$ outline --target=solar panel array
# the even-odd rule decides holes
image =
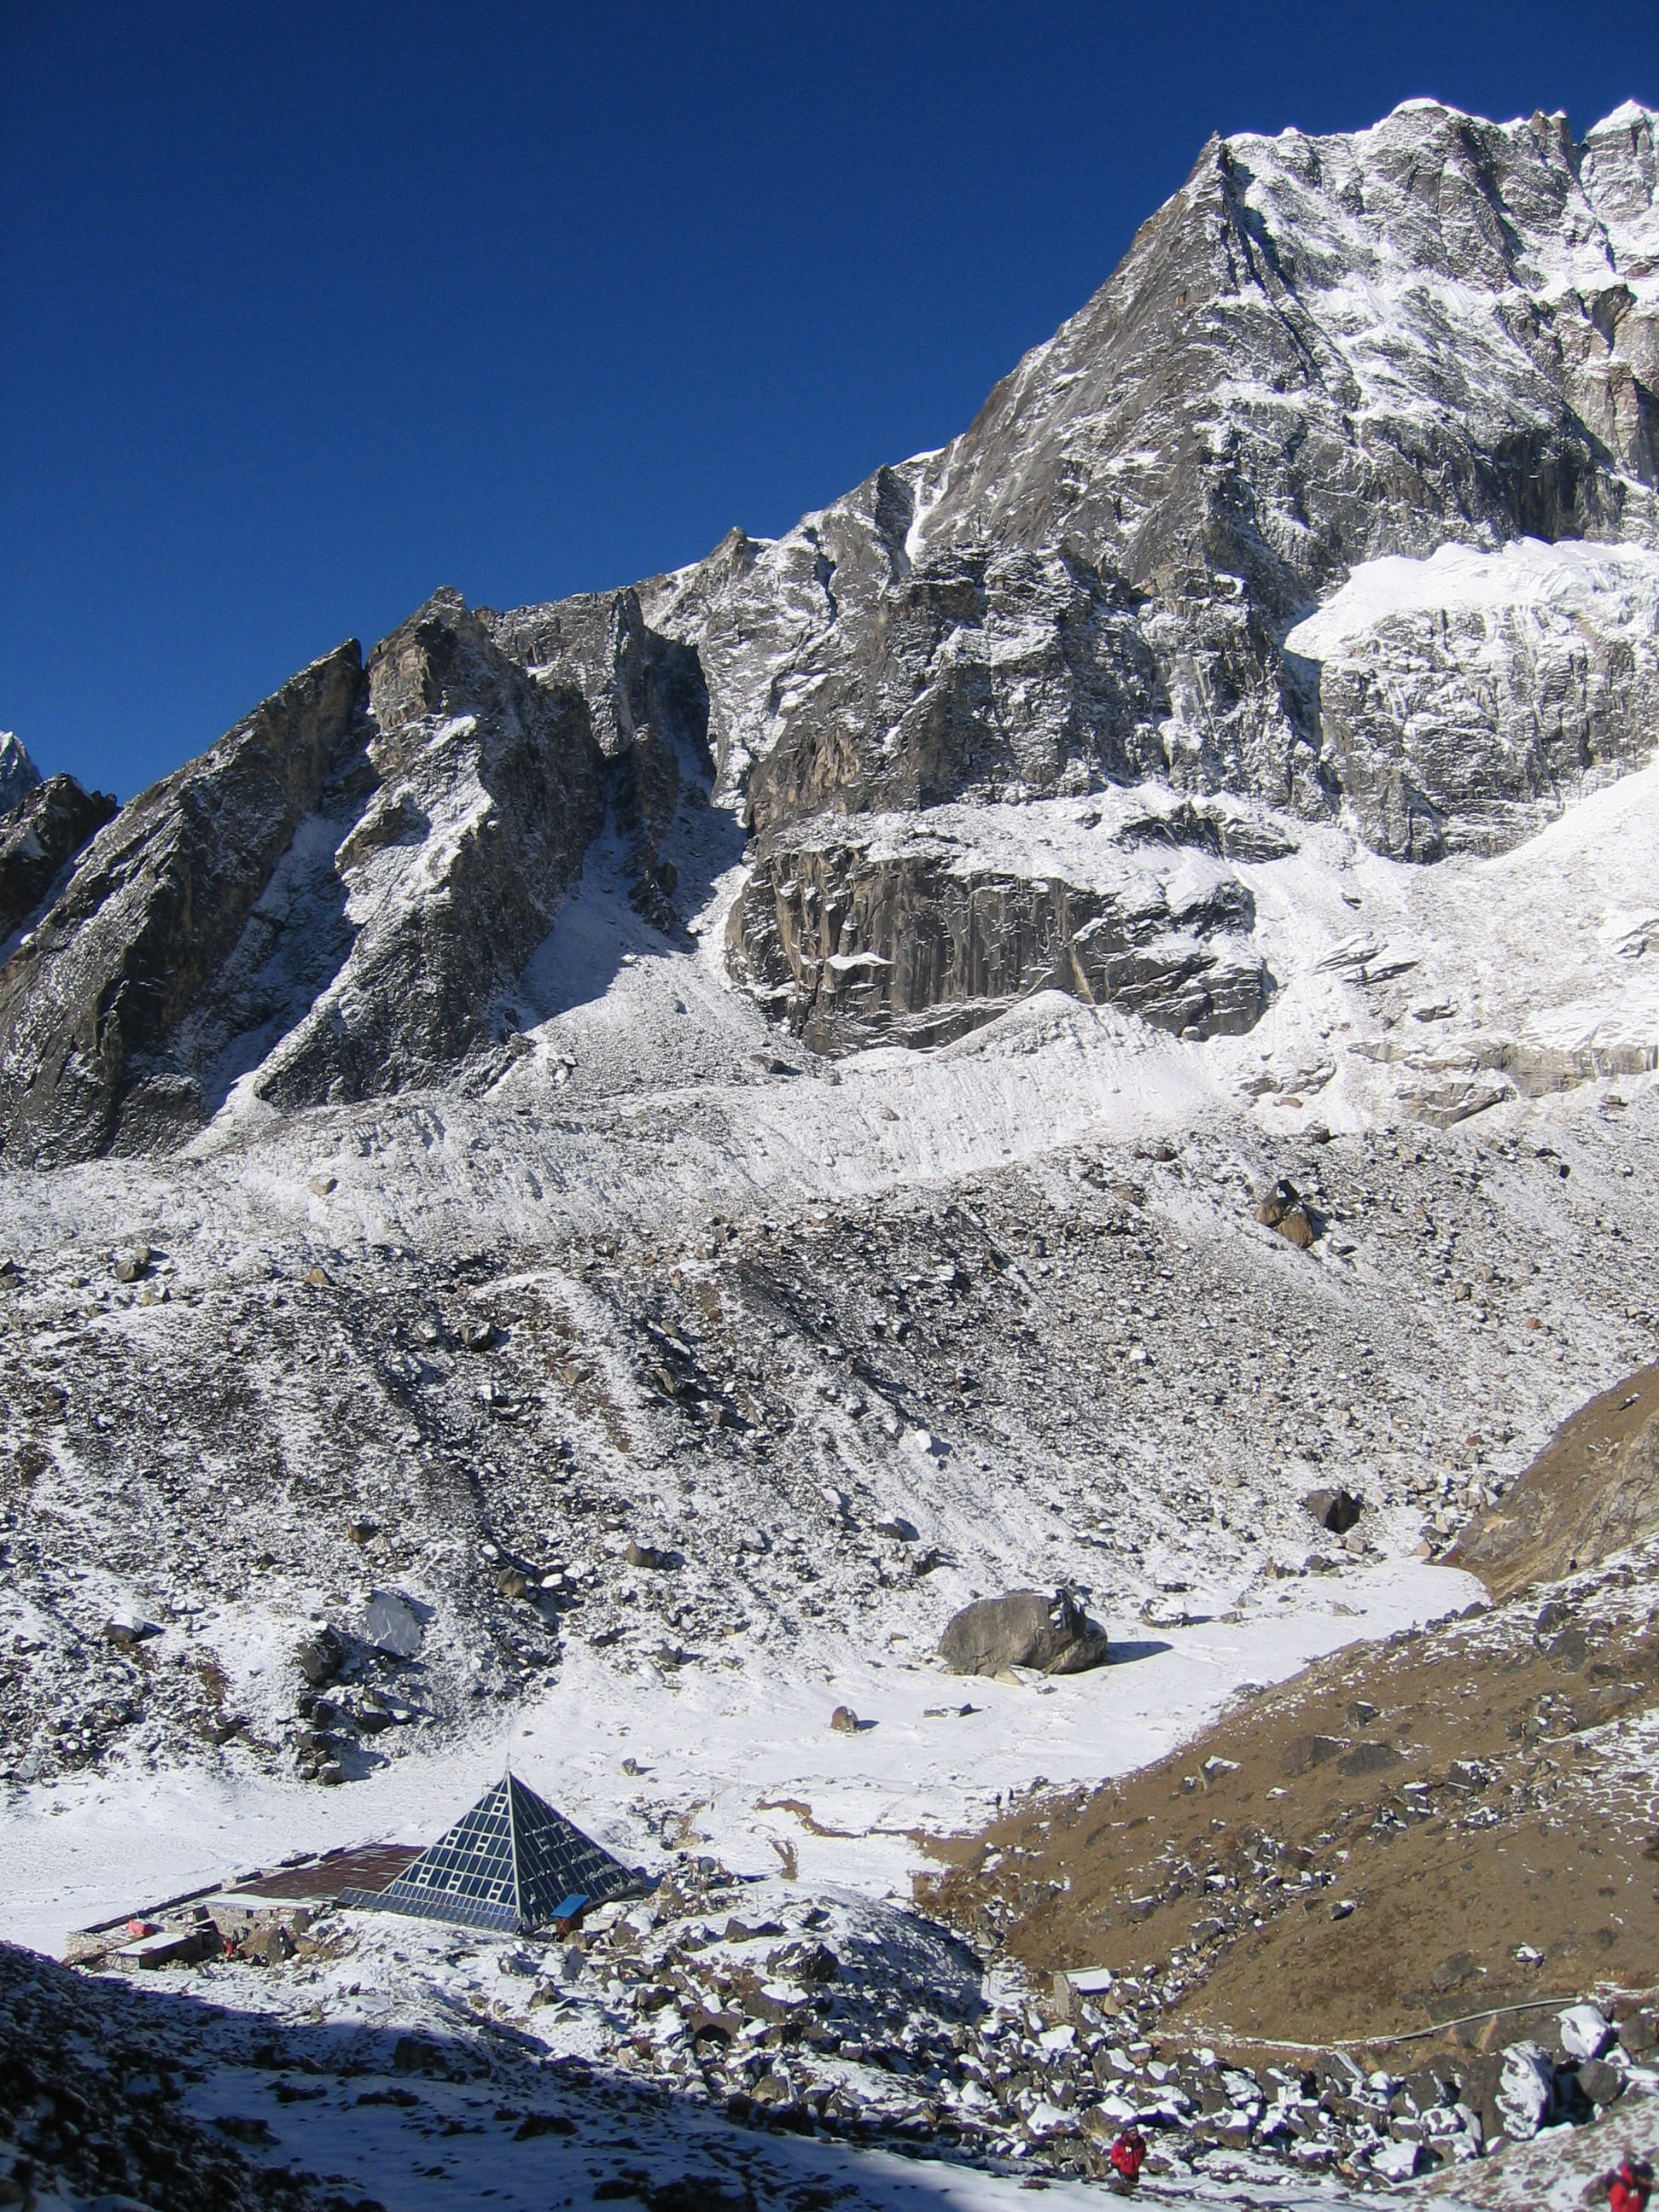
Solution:
[[[597,1903],[637,1886],[637,1877],[529,1789],[514,1778],[511,1783],[519,1869],[520,1918],[526,1928],[540,1925],[551,1917],[555,1907],[578,1893]]]
[[[387,1894],[408,1891],[441,1894],[471,1905],[515,1911],[519,1903],[507,1780],[497,1783],[445,1836],[395,1881]]]
[[[345,1890],[339,1902],[495,1929],[526,1930],[544,1924],[573,1894],[596,1903],[639,1887],[638,1877],[514,1777],[498,1782],[434,1844],[380,1893]]]

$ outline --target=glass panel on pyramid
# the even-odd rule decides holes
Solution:
[[[517,1778],[509,1775],[496,1784],[436,1843],[382,1892],[343,1891],[339,1902],[492,1929],[524,1932],[546,1923],[557,1907],[576,1896],[596,1903],[642,1887],[639,1876],[609,1854]]]

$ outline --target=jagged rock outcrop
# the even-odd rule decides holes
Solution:
[[[1064,793],[1151,777],[1192,792],[1228,792],[1307,816],[1342,815],[1373,848],[1416,859],[1515,842],[1547,808],[1651,751],[1656,722],[1656,363],[1659,362],[1659,238],[1652,113],[1629,105],[1575,145],[1559,116],[1496,126],[1420,100],[1352,137],[1214,140],[1095,300],[999,386],[967,433],[939,453],[887,469],[769,546],[732,534],[708,560],[642,592],[647,619],[700,648],[721,774],[741,794],[763,857],[795,825],[825,815]],[[1416,608],[1327,658],[1321,598],[1370,604],[1376,566],[1416,570]],[[1503,547],[1599,539],[1599,565],[1553,593]],[[1455,617],[1436,622],[1437,551],[1462,548]]]
[[[109,794],[86,792],[72,775],[60,775],[32,786],[0,820],[0,945],[21,928],[47,896],[68,862],[118,811],[117,801]]]
[[[546,689],[578,690],[587,704],[597,743],[607,767],[607,791],[633,876],[632,903],[660,927],[674,927],[675,867],[661,851],[664,839],[684,794],[703,795],[714,773],[708,746],[708,697],[696,650],[652,631],[643,619],[638,593],[631,589],[496,614],[481,608],[477,615],[498,647]]]
[[[40,771],[14,732],[0,731],[0,817],[18,805],[41,781]]]
[[[987,835],[988,819],[1028,827],[1019,810],[939,809],[915,823],[902,815],[865,817],[854,824],[808,823],[788,834],[757,866],[728,921],[728,956],[774,1012],[781,1013],[810,1048],[836,1054],[880,1039],[932,1045],[963,1034],[1039,989],[1060,989],[1090,1004],[1109,1004],[1188,1037],[1236,1034],[1253,1027],[1267,998],[1271,981],[1249,939],[1255,902],[1243,881],[1207,854],[1181,851],[1175,837],[1137,851],[1136,823],[1120,828],[1121,845],[1088,851],[1099,810],[1074,805],[1031,810],[1060,833],[1072,830],[1075,853],[1051,854],[1051,869],[1040,876],[1021,838]],[[1082,862],[1068,882],[1052,860]]]
[[[1296,618],[1359,565],[1393,553],[1425,558],[1449,539],[1490,550],[1516,538],[1599,537],[1655,547],[1655,356],[1659,334],[1653,116],[1627,106],[1575,147],[1559,117],[1498,126],[1418,101],[1352,137],[1212,140],[1181,192],[1146,224],[1111,282],[993,393],[971,428],[941,453],[886,470],[771,546],[736,538],[644,597],[649,620],[700,645],[723,773],[747,783],[758,834],[830,805],[877,807],[1146,774],[1323,812],[1376,773],[1356,738],[1327,745],[1316,685],[1280,642]]]
[[[533,683],[453,592],[441,592],[375,649],[367,665],[361,766],[343,763],[372,786],[336,845],[297,840],[262,921],[228,985],[282,974],[280,938],[316,908],[319,892],[337,908],[346,955],[299,1023],[266,1059],[255,1085],[260,1096],[286,1107],[431,1083],[478,1052],[511,1052],[517,1012],[507,1001],[603,818],[599,752],[586,702],[576,690]]]

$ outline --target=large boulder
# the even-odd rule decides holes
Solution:
[[[325,1624],[313,1636],[301,1641],[294,1654],[300,1670],[313,1690],[323,1687],[337,1675],[346,1658],[345,1648],[335,1630]]]
[[[1281,1176],[1262,1193],[1255,1207],[1256,1222],[1273,1230],[1299,1249],[1310,1249],[1315,1240],[1316,1231],[1312,1215],[1295,1185],[1287,1178]]]
[[[1308,1492],[1303,1502],[1306,1511],[1328,1531],[1339,1535],[1346,1534],[1357,1525],[1364,1512],[1364,1502],[1343,1486],[1318,1488]]]
[[[951,1672],[966,1674],[994,1675],[1018,1666],[1053,1674],[1073,1674],[1106,1662],[1110,1652],[1106,1632],[1089,1619],[1070,1592],[1061,1589],[1051,1596],[1032,1590],[1020,1590],[970,1604],[953,1617],[941,1638],[939,1654]]]
[[[399,1659],[412,1659],[418,1652],[423,1632],[420,1613],[400,1592],[374,1592],[366,1608],[363,1633],[366,1640],[380,1652]]]

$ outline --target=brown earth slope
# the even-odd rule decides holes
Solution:
[[[1106,1966],[1132,1983],[1115,2000],[1165,2037],[1232,2044],[1371,2044],[1506,2007],[1567,2002],[1590,1989],[1645,1992],[1659,1983],[1659,1838],[1655,1837],[1653,1745],[1659,1742],[1659,1627],[1650,1595],[1659,1543],[1636,1559],[1486,1610],[1337,1654],[1232,1712],[1176,1755],[1099,1791],[1030,1799],[984,1835],[952,1848],[957,1863],[925,1885],[928,1905],[983,1944],[1006,1948],[1036,1972]],[[1505,2014],[1500,2042],[1535,2027],[1525,2014]]]
[[[1583,1569],[1659,1530],[1659,1363],[1624,1379],[1573,1414],[1501,1501],[1473,1518],[1446,1556],[1446,1564],[1463,1566],[1480,1577],[1495,1597]]]

